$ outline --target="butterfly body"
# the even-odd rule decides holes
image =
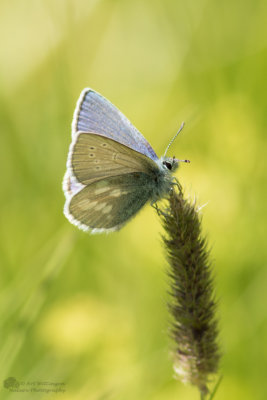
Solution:
[[[63,183],[63,188],[66,198],[64,213],[69,220],[80,228],[93,233],[114,231],[119,229],[131,218],[148,202],[154,203],[165,196],[172,188],[175,182],[172,172],[178,167],[178,162],[175,158],[163,157],[159,158],[144,137],[131,124],[122,113],[103,97],[91,89],[85,89],[80,96],[75,110],[72,128],[72,141],[69,152],[66,172]]]

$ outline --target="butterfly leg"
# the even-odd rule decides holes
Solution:
[[[151,202],[151,206],[155,209],[158,215],[158,216],[162,216],[163,214],[163,216],[167,217],[167,214],[165,213],[161,210],[159,208],[156,202]]]
[[[173,186],[177,186],[177,187],[180,193],[181,191],[182,193],[182,187],[180,183],[176,177],[173,177],[173,183],[172,181]]]
[[[151,205],[156,211],[159,216],[162,215],[162,212],[159,208],[156,202],[152,201],[151,204]]]

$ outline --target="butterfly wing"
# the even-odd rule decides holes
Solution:
[[[157,160],[158,158],[151,146],[142,135],[130,122],[115,106],[102,96],[91,89],[86,88],[82,91],[75,110],[72,126],[72,133],[74,138],[78,131],[83,131],[95,133],[102,135],[117,141],[145,155],[153,160]]]
[[[142,172],[132,172],[132,173],[110,177],[92,183],[84,188],[73,196],[68,198],[65,205],[64,212],[67,218],[81,229],[86,231],[90,230],[94,233],[108,232],[120,229],[129,219],[135,215],[144,204],[148,201],[151,196],[152,191],[151,180],[150,176]]]
[[[157,156],[149,144],[141,134],[117,108],[99,94],[90,89],[85,89],[81,94],[76,107],[72,127],[72,135],[73,139],[68,156],[67,169],[63,184],[66,200],[64,211],[67,218],[73,223],[82,229],[97,232],[116,230],[137,213],[140,208],[151,198],[154,190],[159,169]]]
[[[153,175],[158,170],[158,166],[154,161],[142,154],[116,141],[97,134],[86,132],[78,132],[72,143],[69,154],[69,158],[67,164],[67,168],[76,179],[79,182],[85,185],[88,185],[96,181],[112,176],[116,176],[136,172],[142,172]]]

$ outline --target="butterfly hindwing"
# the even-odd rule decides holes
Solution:
[[[92,230],[92,232],[97,232],[115,230],[119,229],[123,224],[136,214],[143,205],[150,199],[152,190],[151,183],[151,178],[147,174],[140,172],[133,173],[107,178],[91,184],[87,186],[69,199],[65,206],[65,214],[70,221],[79,227],[84,230]]]
[[[93,132],[115,140],[141,153],[154,160],[157,160],[158,158],[151,146],[143,136],[119,110],[105,98],[91,89],[84,89],[81,94],[74,113],[72,128],[72,133],[74,138],[78,131]]]
[[[87,132],[78,132],[71,147],[68,167],[79,182],[85,185],[90,184],[104,178],[137,172],[143,172],[150,175],[155,171],[158,170],[157,164],[152,160],[146,156],[122,144],[101,135]]]

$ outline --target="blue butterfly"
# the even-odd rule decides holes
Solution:
[[[165,156],[170,144],[182,129],[183,124],[167,148],[164,156],[159,159],[150,145],[142,135],[118,109],[105,98],[93,90],[86,88],[82,92],[77,103],[72,124],[72,142],[70,146],[67,163],[67,169],[63,182],[63,188],[66,198],[64,213],[71,223],[86,231],[93,233],[107,232],[118,230],[131,218],[149,201],[152,205],[169,193],[176,181],[172,174],[177,169],[179,161],[190,162],[186,160],[179,160]]]

